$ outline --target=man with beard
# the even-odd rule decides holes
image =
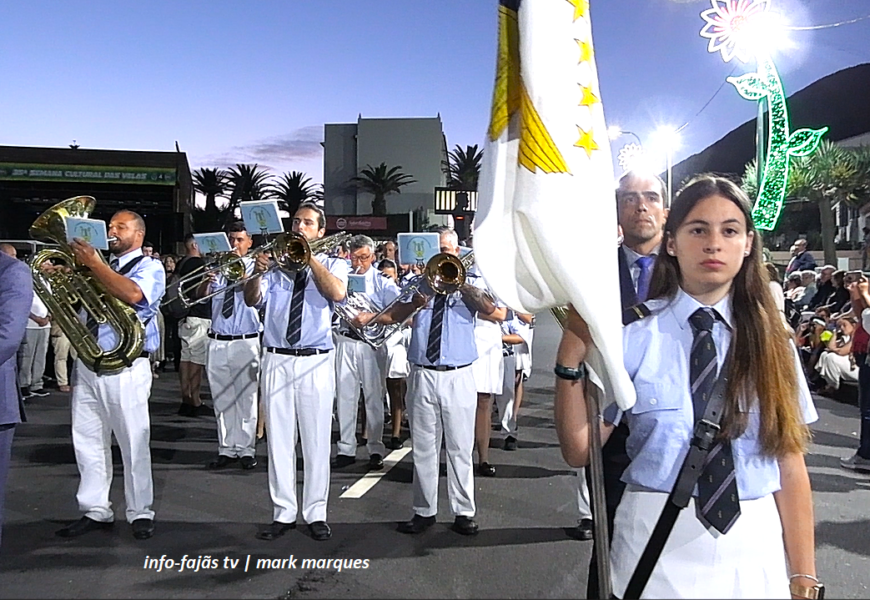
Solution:
[[[102,374],[89,370],[80,358],[76,360],[72,398],[72,439],[81,480],[77,494],[79,508],[86,513],[81,519],[56,532],[59,537],[75,537],[94,530],[111,529],[115,517],[109,499],[112,476],[112,458],[111,439],[114,434],[120,448],[124,469],[126,517],[131,526],[134,538],[144,540],[153,536],[153,490],[150,448],[150,423],[148,405],[152,382],[149,356],[158,349],[160,341],[156,317],[165,289],[165,272],[160,261],[144,256],[141,250],[145,233],[145,224],[141,216],[132,211],[122,210],[113,215],[108,227],[108,236],[117,238],[108,244],[112,260],[107,265],[95,248],[85,241],[77,238],[69,244],[77,263],[89,269],[93,276],[103,284],[110,295],[132,307],[145,328],[144,350],[129,367],[112,374]],[[95,334],[101,347],[107,351],[117,345],[117,332],[108,324],[98,325],[83,309],[79,316]]]

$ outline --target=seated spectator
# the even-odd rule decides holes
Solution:
[[[817,292],[816,279],[816,273],[811,270],[808,270],[800,272],[801,280],[801,286],[803,286],[804,290],[802,297],[799,301],[796,301],[796,306],[801,310],[806,310]]]
[[[845,276],[846,272],[842,270],[838,270],[833,273],[831,280],[835,289],[822,304],[830,306],[832,314],[844,311],[844,307],[850,301],[850,295],[845,286]]]
[[[826,304],[826,300],[834,290],[834,286],[831,280],[833,274],[837,269],[831,265],[825,265],[819,272],[817,283],[817,291],[811,300],[808,309],[814,309],[819,306]]]
[[[789,275],[786,281],[784,292],[785,298],[789,299],[797,304],[804,296],[806,291],[802,284],[802,277],[800,272],[794,272]]]
[[[823,332],[820,337],[824,347],[815,366],[815,370],[818,374],[821,380],[817,382],[817,393],[828,395],[835,393],[839,388],[841,381],[858,382],[858,370],[852,355],[852,339],[857,323],[857,318],[852,314],[837,319],[835,332]]]

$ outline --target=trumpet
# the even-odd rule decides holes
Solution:
[[[360,337],[364,341],[377,350],[425,305],[420,305],[407,317],[401,322],[385,324],[379,322],[381,317],[390,311],[397,303],[406,303],[427,284],[438,295],[448,295],[457,291],[465,282],[468,272],[474,261],[473,250],[460,258],[449,253],[440,253],[432,257],[426,264],[422,273],[414,278],[402,288],[398,297],[385,307],[373,315],[366,325],[360,327],[354,324],[353,319],[360,312],[375,312],[356,309],[354,313],[336,306],[337,312]]]

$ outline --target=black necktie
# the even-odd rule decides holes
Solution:
[[[722,533],[727,533],[740,514],[739,499],[732,452],[729,441],[717,441],[708,454],[704,469],[698,481],[698,504],[700,519]],[[694,331],[694,338],[690,358],[690,378],[695,419],[697,421],[703,414],[717,378],[717,353],[712,334],[712,330],[715,319],[712,309],[702,308],[694,312],[689,319]]]
[[[297,271],[295,276],[293,293],[291,299],[286,339],[291,346],[299,343],[301,336],[302,317],[303,309],[305,288],[307,284],[307,268]]]
[[[433,364],[437,362],[440,356],[441,348],[441,335],[443,322],[443,318],[446,304],[446,295],[442,294],[438,294],[435,299],[428,340],[426,355],[429,361]]]
[[[233,316],[235,301],[235,294],[233,289],[229,287],[229,282],[227,282],[227,286],[224,291],[224,295],[222,309],[222,314],[223,318],[228,319]]]

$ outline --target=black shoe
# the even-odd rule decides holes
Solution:
[[[481,462],[478,468],[478,472],[480,476],[489,477],[494,477],[496,473],[495,467],[487,462]]]
[[[247,470],[252,470],[257,466],[258,462],[255,457],[251,456],[243,456],[240,460],[242,469]]]
[[[204,404],[200,404],[200,405],[193,407],[193,416],[214,416],[214,410],[210,407]]]
[[[415,514],[413,518],[409,521],[399,523],[397,530],[400,532],[408,534],[418,534],[423,532],[436,523],[436,516],[425,517]]]
[[[331,530],[328,524],[324,521],[317,521],[309,524],[309,528],[312,538],[317,541],[325,541],[331,538]]]
[[[504,451],[513,451],[517,450],[517,441],[515,437],[511,436],[507,436],[504,441]]]
[[[370,470],[380,470],[384,468],[384,462],[382,456],[379,454],[371,454],[369,461],[368,466]]]
[[[132,521],[132,527],[133,537],[138,540],[144,540],[152,537],[154,533],[154,525],[152,519],[144,518],[140,518]]]
[[[463,516],[457,516],[452,527],[453,530],[463,535],[474,535],[478,533],[479,529],[478,524],[471,517]]]
[[[256,537],[261,540],[272,541],[284,535],[288,531],[296,528],[296,523],[285,523],[277,521],[273,521],[270,525],[256,534]]]
[[[190,404],[182,402],[179,408],[178,413],[179,416],[190,417],[196,417],[196,407]]]
[[[391,450],[396,450],[400,449],[404,447],[402,440],[398,437],[391,437],[390,441],[386,445],[387,448]]]
[[[34,390],[30,389],[30,396],[39,397],[46,397],[50,395],[49,391],[44,389]]]
[[[100,530],[109,530],[114,526],[114,521],[104,522],[97,521],[85,516],[83,516],[77,521],[55,532],[57,536],[67,538],[77,537],[91,531]]]
[[[26,399],[30,398],[32,394],[28,385],[20,388],[20,391],[22,399]]]
[[[581,519],[580,524],[576,527],[568,529],[568,535],[573,538],[582,541],[593,540],[593,523],[592,519]]]
[[[222,469],[226,467],[231,463],[238,459],[231,457],[223,455],[219,455],[217,458],[208,463],[207,469],[216,470]]]
[[[330,467],[339,469],[354,464],[356,461],[355,457],[351,456],[344,455],[338,454],[333,460]]]

